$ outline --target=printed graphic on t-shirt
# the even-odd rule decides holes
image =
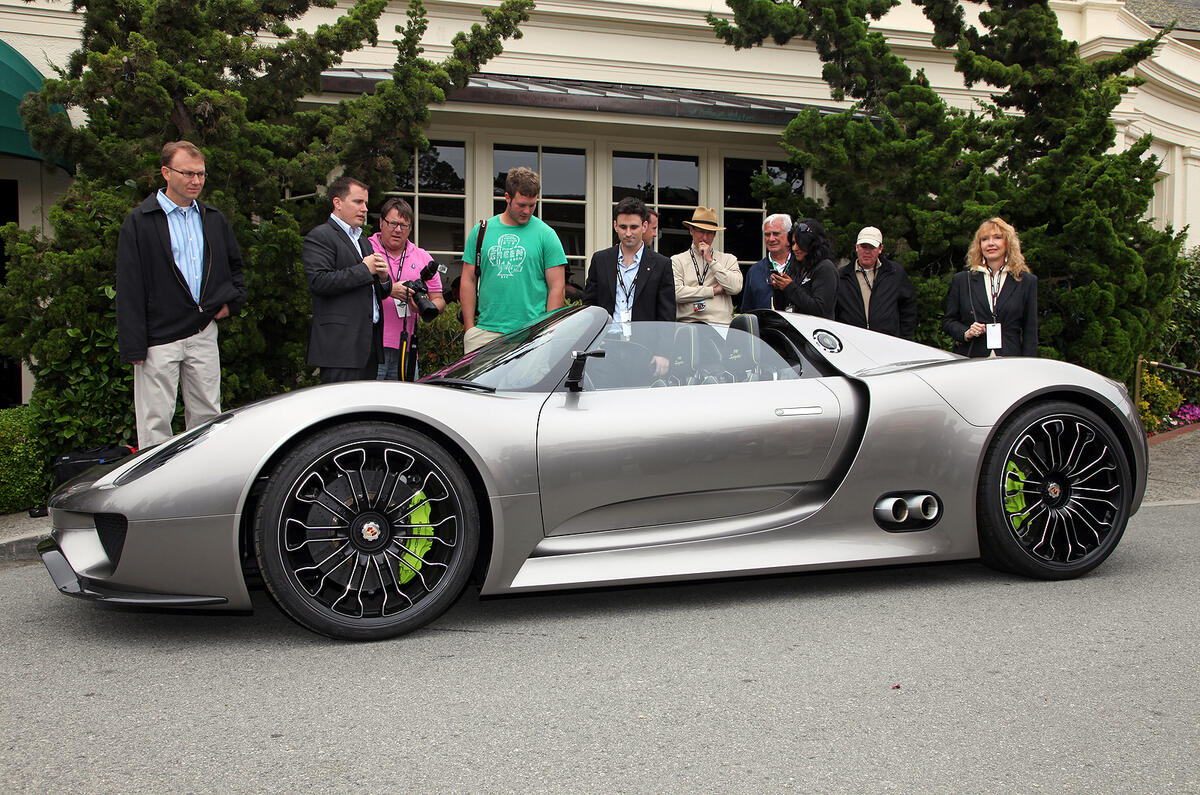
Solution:
[[[521,240],[517,234],[501,234],[496,244],[488,248],[488,256],[493,266],[497,268],[499,277],[508,278],[521,272],[526,255],[526,248],[520,244]]]

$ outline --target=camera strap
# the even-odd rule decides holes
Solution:
[[[480,258],[484,238],[486,233],[487,221],[486,218],[479,221],[479,232],[477,236],[474,261],[477,272],[477,291],[482,280],[482,276],[483,270]]]

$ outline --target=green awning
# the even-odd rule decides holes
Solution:
[[[0,39],[0,153],[41,160],[41,156],[33,150],[18,110],[20,103],[29,92],[41,90],[43,76],[17,51]]]

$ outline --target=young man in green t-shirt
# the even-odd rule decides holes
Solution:
[[[480,225],[476,224],[466,240],[460,294],[464,331],[464,353],[468,353],[498,337],[521,328],[543,313],[563,307],[565,303],[565,252],[557,234],[545,223],[533,215],[540,192],[540,179],[533,170],[517,166],[509,171],[506,179],[505,210],[487,221],[478,265],[475,260]],[[477,291],[479,307],[478,322],[475,316]]]

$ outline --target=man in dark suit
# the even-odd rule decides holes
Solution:
[[[385,260],[374,252],[362,230],[367,215],[368,189],[363,182],[342,176],[330,185],[333,211],[328,219],[309,233],[303,242],[302,258],[313,299],[313,315],[307,363],[320,368],[320,381],[325,383],[375,378],[381,341],[381,299],[390,293],[391,285]]]
[[[617,204],[614,228],[620,241],[618,245],[596,252],[591,259],[584,289],[583,302],[586,306],[597,305],[609,311],[617,322],[642,321],[646,320],[675,321],[674,281],[670,260],[644,246],[643,235],[648,227],[649,213],[643,201],[627,196]]]
[[[676,316],[674,277],[670,260],[649,248],[643,241],[649,226],[649,211],[641,200],[626,196],[616,207],[614,225],[619,244],[595,253],[591,258],[583,295],[584,306],[600,306],[612,315],[615,329],[626,328],[631,321],[674,321]],[[660,375],[666,372],[669,363],[665,357],[654,356],[655,371]]]

